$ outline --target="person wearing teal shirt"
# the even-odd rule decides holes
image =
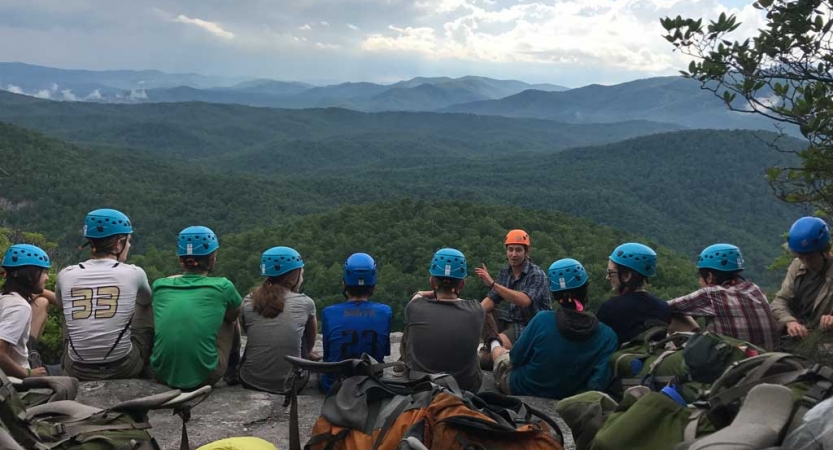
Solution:
[[[216,264],[216,252],[219,247],[216,235],[207,227],[189,227],[181,232],[178,239],[178,255],[184,270],[182,275],[157,280],[152,286],[155,329],[155,336],[151,364],[158,380],[169,386],[182,389],[190,389],[217,383],[227,371],[236,374],[236,365],[239,358],[239,328],[235,325],[242,299],[231,282],[227,278],[207,276]]]
[[[495,362],[494,377],[499,391],[510,395],[521,395],[561,399],[589,390],[605,390],[610,380],[609,358],[616,350],[619,344],[612,329],[598,321],[596,317],[584,310],[587,295],[588,277],[582,265],[574,259],[563,259],[553,263],[548,270],[552,297],[562,307],[555,311],[542,311],[534,316],[510,351],[502,347],[496,337],[490,337],[485,344],[491,348]]]

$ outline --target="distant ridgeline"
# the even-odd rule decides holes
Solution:
[[[101,206],[118,207],[134,219],[138,236],[135,249],[165,275],[175,261],[166,257],[179,230],[194,223],[209,226],[219,232],[224,251],[217,270],[234,275],[238,288],[245,291],[257,280],[243,276],[257,263],[231,267],[225,250],[237,238],[230,235],[286,227],[299,217],[351,205],[363,205],[356,217],[371,215],[387,230],[406,213],[396,210],[402,197],[431,201],[423,208],[441,208],[435,201],[461,200],[482,206],[460,204],[483,213],[460,221],[460,235],[479,241],[496,271],[502,263],[500,238],[507,229],[525,226],[543,211],[564,211],[666,246],[690,261],[705,245],[724,240],[741,246],[749,261],[748,276],[769,287],[777,285],[782,275],[764,269],[780,253],[781,235],[802,211],[773,198],[763,174],[769,165],[791,163],[789,157],[767,146],[775,134],[749,131],[680,131],[678,126],[648,122],[575,125],[542,120],[427,113],[360,113],[338,109],[290,111],[204,103],[116,105],[46,101],[0,92],[0,120],[18,125],[0,125],[0,213],[7,226],[40,232],[61,244],[58,261],[72,262],[83,256],[76,248],[84,213]],[[315,254],[304,234],[298,238],[256,241],[242,258],[254,258],[269,245],[288,244]],[[534,246],[534,260],[543,266],[575,249],[604,240],[589,236],[589,243],[564,245],[567,253]],[[395,250],[404,258],[424,258],[441,245],[459,245],[452,241],[421,247],[404,233],[401,240],[415,246]],[[671,284],[657,279],[658,286],[690,286],[696,280],[688,265],[684,277]],[[344,246],[363,239],[360,217],[343,226],[354,227],[356,239],[344,235]],[[333,273],[350,251],[320,260]],[[547,219],[602,231],[562,214]],[[616,244],[613,239],[596,256],[600,264]],[[476,227],[491,220],[500,221],[485,234]],[[423,284],[424,273],[400,269]],[[778,144],[789,149],[801,143],[784,139]],[[513,205],[527,209],[503,212],[500,205]],[[16,127],[36,129],[61,141]],[[323,289],[320,295],[331,295],[339,290]],[[406,222],[397,229],[411,230]]]

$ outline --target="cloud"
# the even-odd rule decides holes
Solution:
[[[7,91],[12,93],[21,95],[25,95],[25,94],[21,87],[12,84],[8,84],[6,88]]]
[[[321,49],[332,50],[339,49],[340,47],[339,45],[335,44],[330,44],[318,42],[316,42],[315,45],[316,47]]]
[[[50,99],[51,97],[52,92],[49,90],[45,89],[37,92],[33,94],[33,96],[38,98],[45,99]]]
[[[104,99],[99,89],[96,89],[93,91],[85,97],[84,98],[85,101],[95,101]]]
[[[234,33],[227,31],[222,28],[215,22],[206,21],[198,18],[190,18],[181,14],[174,19],[175,22],[193,25],[211,33],[216,36],[226,39],[232,39],[236,36]]]
[[[678,53],[661,37],[664,31],[659,24],[659,17],[678,14],[694,17],[716,17],[720,12],[735,13],[744,23],[738,34],[747,35],[762,25],[762,15],[750,5],[737,9],[729,9],[716,0],[689,2],[681,0],[562,0],[554,3],[505,1],[461,0],[425,0],[417,3],[434,21],[423,19],[427,26],[389,26],[387,31],[367,36],[359,46],[363,51],[378,53],[416,53],[428,59],[451,59],[503,64],[554,64],[589,70],[600,67],[654,74],[676,73],[676,69],[687,65],[687,59]]]
[[[73,94],[73,92],[69,89],[65,89],[61,91],[61,92],[63,100],[70,101],[76,101],[78,100],[77,96]]]
[[[311,30],[312,28],[310,24],[305,24],[301,26],[300,25],[299,29],[305,31]]]
[[[329,23],[325,21],[320,21],[322,22],[318,22],[323,26],[328,27],[331,25]]]
[[[361,29],[357,26],[349,23],[345,25],[348,26],[346,27],[354,31],[358,31]]]
[[[148,97],[145,90],[141,89],[137,90],[131,90],[129,96],[130,100],[146,100],[149,98]]]

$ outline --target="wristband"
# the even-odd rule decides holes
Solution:
[[[32,376],[32,372],[31,368],[27,368],[27,378]]]
[[[494,282],[490,285],[490,289],[491,291],[494,287],[496,283],[496,281],[492,281]]]

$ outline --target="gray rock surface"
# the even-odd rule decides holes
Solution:
[[[289,408],[282,405],[285,397],[246,389],[239,386],[228,387],[221,382],[205,401],[193,408],[191,418],[187,428],[192,448],[220,439],[236,436],[253,436],[262,438],[274,444],[281,450],[289,449]],[[83,382],[77,400],[92,406],[103,408],[111,407],[126,400],[167,391],[168,387],[146,380],[114,380],[103,382]],[[317,388],[317,379],[314,374],[304,391],[299,396],[299,419],[302,444],[309,438],[312,427],[319,415],[324,396]],[[151,432],[163,449],[178,449],[181,433],[181,419],[167,410],[150,412]],[[528,397],[523,397],[530,405],[553,416],[557,401]],[[494,385],[491,372],[485,372],[483,389],[493,389]],[[391,361],[399,358],[399,345],[392,345]],[[398,344],[401,334],[396,332],[391,340]],[[321,346],[320,339],[315,348],[320,354]]]

